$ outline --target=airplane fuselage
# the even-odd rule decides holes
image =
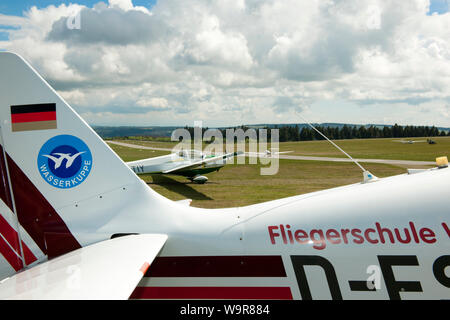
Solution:
[[[208,210],[188,206],[189,201],[177,202],[169,200],[148,187],[37,73],[27,62],[15,54],[0,52],[1,125],[0,146],[0,295],[6,298],[74,298],[110,299],[131,297],[161,299],[369,299],[450,299],[450,201],[449,192],[450,170],[447,163],[436,165],[443,167],[366,182],[243,207]],[[198,162],[158,171],[167,173],[205,163],[203,158]],[[20,123],[24,111],[38,114],[31,123]],[[121,239],[116,238],[127,234],[141,234]],[[151,166],[162,159],[151,159]]]
[[[171,169],[177,166],[188,165],[195,159],[184,157],[179,156],[175,154],[171,154],[158,157],[146,159],[145,161],[140,160],[127,163],[130,168],[138,175],[143,174],[160,174],[167,170]],[[173,173],[172,174],[186,177],[190,178],[199,175],[210,173],[218,170],[226,165],[226,161],[222,160],[217,161],[203,164],[200,166],[190,169],[181,170]]]
[[[168,241],[135,292],[133,298],[245,299],[249,298],[270,299],[450,299],[450,233],[448,185],[450,168],[422,173],[385,178],[373,183],[352,185],[240,208],[210,210],[193,208],[161,210],[160,215],[170,215],[171,224],[157,230],[141,222],[135,232],[157,232],[163,230],[169,234]]]

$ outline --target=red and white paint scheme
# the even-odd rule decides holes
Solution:
[[[169,299],[450,299],[450,169],[445,167],[380,179],[244,207],[211,210],[191,207],[183,202],[174,202],[160,195],[147,186],[37,73],[29,64],[16,54],[1,52],[0,57],[1,145],[0,164],[0,297],[6,299],[116,299],[120,298]],[[36,121],[22,126],[12,114],[12,105],[15,112],[34,113],[34,117],[22,116],[20,121]],[[53,112],[54,105],[55,113],[50,127],[40,112]]]

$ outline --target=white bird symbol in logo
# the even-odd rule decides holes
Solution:
[[[63,160],[65,159],[67,160],[65,168],[66,167],[67,168],[71,167],[76,158],[80,155],[86,152],[87,151],[81,151],[83,152],[79,152],[71,156],[70,154],[58,153],[53,153],[53,155],[56,155],[60,157],[55,157],[51,155],[41,155],[48,158],[54,162],[55,164],[55,169],[58,169],[61,165]]]

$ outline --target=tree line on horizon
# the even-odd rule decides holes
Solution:
[[[339,127],[337,126],[314,126],[327,137],[332,140],[351,139],[389,138],[433,137],[440,136],[450,136],[450,131],[440,130],[434,126],[401,126],[397,124],[394,125],[381,127],[372,125],[367,127],[361,126],[344,125]],[[241,129],[245,132],[249,129],[254,129],[258,133],[256,137],[260,136],[258,130],[267,129],[267,140],[271,140],[270,129],[279,129],[279,142],[302,141],[321,140],[325,140],[321,135],[311,128],[306,126],[292,125],[285,125],[269,127],[254,128],[242,125],[241,126],[228,129]],[[194,127],[190,127],[186,126],[184,129],[188,130],[192,137],[194,134]],[[223,137],[226,137],[226,129],[214,129],[221,131]],[[202,132],[208,130],[208,128],[202,128]]]

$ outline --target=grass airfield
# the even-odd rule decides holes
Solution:
[[[209,181],[205,184],[201,185],[193,183],[183,177],[172,175],[141,175],[140,177],[155,191],[172,200],[192,199],[191,206],[206,208],[222,208],[248,205],[355,183],[362,181],[362,171],[353,163],[317,161],[288,160],[280,159],[278,173],[274,175],[260,175],[260,168],[265,167],[259,163],[250,165],[247,157],[246,164],[238,164],[234,161],[217,172],[208,174]],[[443,156],[450,158],[450,137],[435,137],[436,144],[432,145],[425,142],[406,144],[395,141],[408,139],[363,139],[339,140],[335,142],[354,158],[362,158],[429,161],[434,161],[436,157]],[[280,151],[292,151],[291,155],[298,155],[332,157],[345,157],[326,141],[301,141],[280,143]],[[129,161],[159,156],[170,153],[165,151],[137,149],[110,144],[111,148],[125,161]],[[365,168],[380,178],[406,173],[406,167],[398,165],[377,164],[361,163]],[[126,142],[150,147],[165,148],[172,148],[177,144],[172,142],[126,140]],[[412,168],[426,168],[431,166],[408,166]],[[426,138],[412,138],[411,140],[426,140]]]

